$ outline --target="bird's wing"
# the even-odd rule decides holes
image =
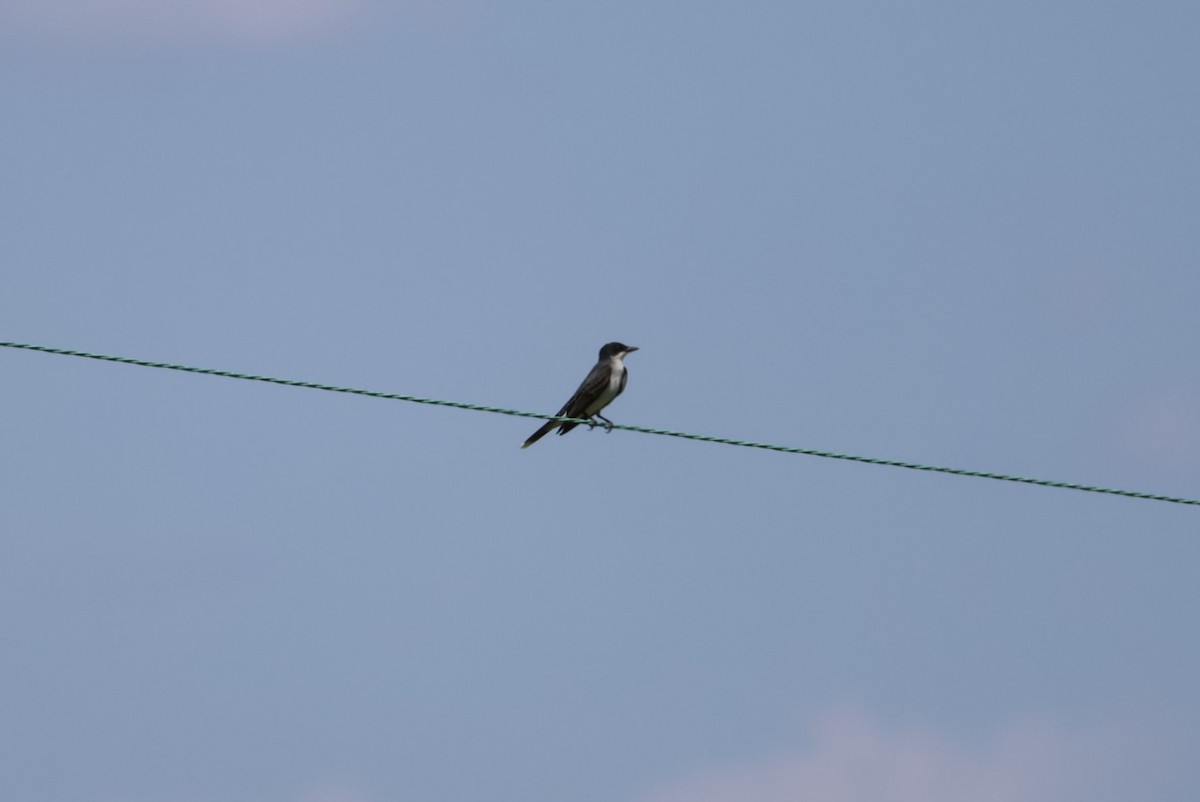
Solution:
[[[608,385],[610,374],[610,366],[605,362],[601,360],[590,372],[570,399],[558,414],[560,416],[580,418],[586,417],[586,409],[590,402],[603,392]]]

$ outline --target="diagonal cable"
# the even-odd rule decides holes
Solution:
[[[617,423],[614,428],[651,435],[664,436],[732,446],[752,448],[913,470],[978,478],[1179,504],[1200,506],[1200,499],[1182,497],[988,472],[845,454],[805,448],[747,441]],[[217,369],[205,368],[70,350],[38,345],[0,341],[2,347],[124,364],[325,391],[530,418],[590,423],[585,420],[505,408],[324,384],[320,383],[246,374]]]

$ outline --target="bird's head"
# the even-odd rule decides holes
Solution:
[[[640,349],[633,346],[628,346],[616,341],[605,344],[600,350],[599,357],[601,361],[614,357],[622,358],[628,354]]]

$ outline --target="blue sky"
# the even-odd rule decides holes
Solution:
[[[0,4],[1,339],[552,413],[610,339],[634,344],[628,389],[607,414],[623,423],[1184,496],[1200,497],[1200,277],[1199,8],[1189,3],[1021,3],[594,4],[241,0],[3,0]],[[0,530],[0,796],[49,802],[718,801],[1180,800],[1200,795],[1200,637],[1196,633],[1200,521],[1195,508],[851,464],[618,432],[578,431],[519,450],[534,421],[0,349],[5,385]]]

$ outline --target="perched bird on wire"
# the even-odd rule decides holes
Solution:
[[[590,421],[589,428],[604,424],[607,431],[612,431],[613,423],[599,413],[624,391],[627,381],[627,371],[623,361],[626,356],[639,348],[611,341],[600,349],[598,361],[572,396],[555,416],[585,419]],[[522,448],[527,448],[555,428],[559,429],[558,434],[563,435],[577,426],[577,422],[550,420],[535,432],[523,443]]]

